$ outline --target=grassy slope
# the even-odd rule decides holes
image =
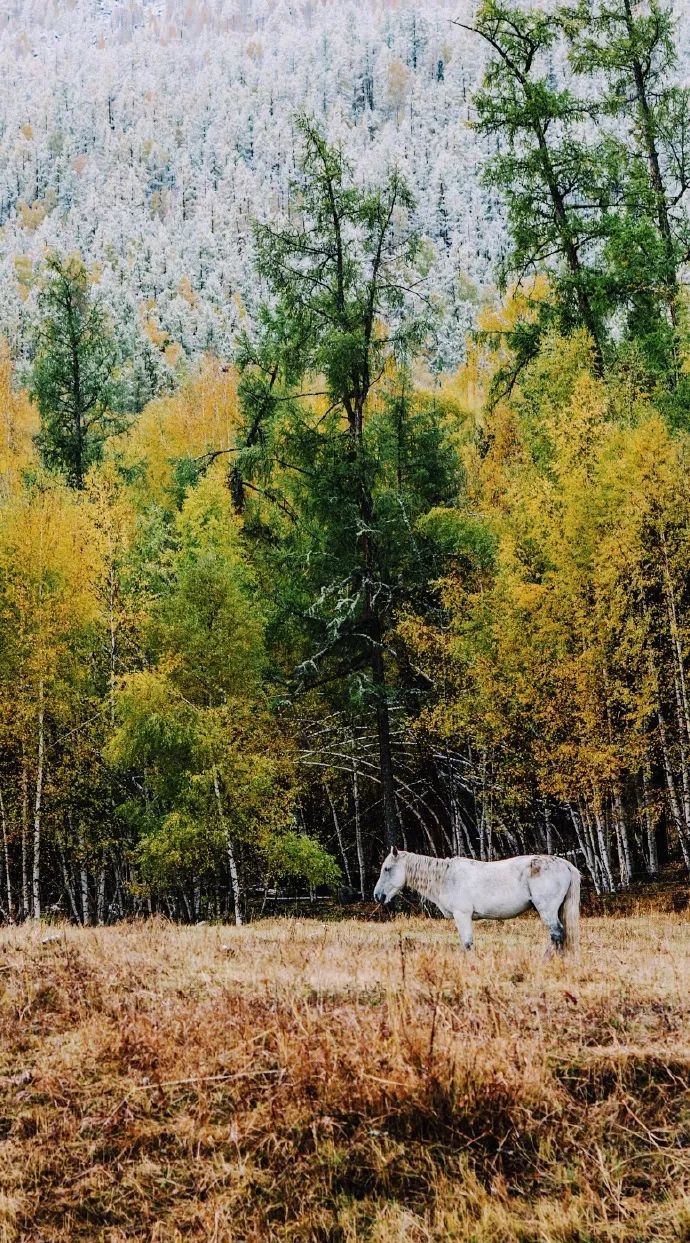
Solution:
[[[262,923],[245,929],[179,928],[159,923],[102,930],[71,930],[45,945],[38,929],[0,932],[0,1241],[241,1240],[474,1240],[478,1243],[690,1240],[690,1000],[688,996],[690,919],[674,914],[634,919],[592,919],[585,921],[582,958],[577,964],[542,963],[542,930],[531,920],[478,927],[476,963],[463,961],[451,926],[421,919],[379,924]]]

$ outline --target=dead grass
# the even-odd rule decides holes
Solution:
[[[175,927],[159,922],[100,930],[65,929],[60,939],[43,945],[41,930],[26,928],[0,932],[0,1243],[148,1240],[169,1243],[180,1240],[414,1243],[442,1240],[498,1243],[634,1243],[690,1240],[690,920],[686,913],[585,921],[581,961],[544,964],[542,931],[533,920],[478,927],[476,963],[463,960],[451,925],[420,919],[373,923],[266,922],[243,929]]]

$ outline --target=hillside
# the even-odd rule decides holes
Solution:
[[[248,250],[251,217],[290,211],[290,187],[299,145],[294,126],[294,112],[305,110],[324,124],[331,139],[341,139],[361,179],[381,179],[392,162],[400,167],[416,196],[418,225],[431,244],[429,285],[447,306],[447,324],[439,361],[448,366],[459,357],[479,292],[489,282],[501,240],[501,213],[479,184],[483,145],[469,128],[470,98],[484,56],[478,42],[451,24],[459,6],[449,0],[438,0],[415,7],[373,3],[275,4],[265,2],[104,4],[95,0],[42,4],[19,0],[0,14],[0,55],[6,68],[0,88],[0,229],[0,331],[19,352],[24,344],[30,273],[47,248],[76,249],[102,269],[102,286],[125,331],[175,343],[191,356],[209,350],[226,356],[243,307],[253,307],[256,292]]]

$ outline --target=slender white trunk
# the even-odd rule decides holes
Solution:
[[[606,832],[596,790],[592,810],[592,816],[596,833],[597,851],[605,881],[605,887],[608,892],[612,892],[615,888]]]
[[[82,921],[85,927],[91,923],[90,900],[89,894],[88,875],[84,850],[84,845],[83,834],[80,834],[80,851],[81,855],[80,868],[80,881],[82,913]]]
[[[195,877],[193,883],[193,896],[194,918],[198,922],[201,912],[201,885],[198,877]]]
[[[241,901],[242,897],[238,869],[232,839],[226,824],[222,806],[222,802],[217,770],[214,765],[213,773],[214,789],[216,797],[219,819],[225,834],[226,845],[235,912],[235,922],[237,926],[241,926],[243,922],[241,908]]]
[[[675,826],[687,870],[690,871],[690,844],[688,840],[687,823],[684,819],[675,783],[671,761],[668,749],[666,725],[661,709],[657,707],[657,715],[661,748],[662,760],[671,810],[671,817]]]
[[[613,800],[613,807],[615,828],[619,859],[619,870],[622,887],[629,887],[632,877],[632,863],[631,859],[627,825],[623,809],[622,800],[619,788],[615,786]]]
[[[684,727],[681,701],[679,697],[679,690],[677,675],[674,679],[676,694],[676,709],[678,725],[678,757],[680,773],[682,796],[682,834],[686,839],[690,831],[690,771],[688,765],[687,753],[684,740]]]
[[[22,918],[28,918],[30,909],[28,862],[28,836],[29,814],[28,775],[28,767],[24,745],[22,744],[22,823],[21,843],[22,865]]]
[[[327,782],[324,782],[324,786],[327,796],[331,811],[346,879],[348,887],[352,890],[352,882],[347,855],[345,849],[340,823],[336,808]]]
[[[228,860],[235,910],[235,924],[240,927],[243,923],[241,907],[241,900],[242,900],[238,869],[232,841],[231,837],[228,835],[226,841],[227,846]]]
[[[655,828],[651,811],[647,767],[645,762],[642,767],[642,783],[643,799],[642,816],[646,839],[647,870],[649,875],[653,877],[658,875],[659,867]]]
[[[462,815],[462,809],[453,767],[448,759],[449,771],[450,798],[451,842],[451,851],[453,855],[476,858],[476,853]]]
[[[597,894],[601,893],[600,873],[595,855],[592,848],[591,838],[588,834],[586,826],[571,804],[567,803],[566,805],[576,836],[580,848]]]
[[[360,885],[360,894],[363,900],[366,896],[366,871],[362,836],[357,762],[355,750],[354,734],[351,741],[352,753],[353,794],[355,817],[355,835]]]
[[[77,923],[81,923],[82,921],[68,869],[62,841],[58,836],[58,848],[62,867],[64,888],[67,894],[74,918]]]
[[[7,912],[9,921],[14,923],[14,906],[10,867],[8,838],[5,808],[1,789],[0,791],[0,815],[2,823],[3,850],[6,880],[7,904]]]
[[[42,679],[39,685],[38,744],[36,781],[34,805],[32,878],[32,915],[34,919],[41,919],[41,898],[40,891],[41,869],[41,821],[44,769],[45,736],[44,731],[44,685]]]
[[[97,912],[96,916],[98,925],[103,925],[105,914],[105,897],[106,875],[106,869],[103,865],[100,871],[98,883],[97,896]]]
[[[546,853],[549,855],[553,855],[553,834],[549,807],[545,806],[544,814],[545,822]]]

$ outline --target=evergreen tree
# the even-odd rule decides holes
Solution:
[[[532,320],[519,322],[511,339],[519,365],[533,354],[545,326],[556,314],[562,331],[580,325],[586,327],[594,344],[597,369],[603,368],[607,304],[605,282],[593,243],[603,233],[597,186],[600,180],[597,166],[575,134],[578,125],[586,116],[585,106],[570,90],[555,85],[550,62],[561,33],[560,22],[551,14],[496,0],[482,0],[472,29],[494,52],[486,71],[482,90],[475,96],[479,131],[495,140],[499,149],[487,164],[486,182],[501,194],[507,208],[511,243],[501,274],[504,289],[509,278],[519,282],[529,273],[549,268],[556,292],[555,303],[540,301]]]
[[[107,315],[99,299],[94,296],[89,274],[78,255],[63,259],[54,255],[47,260],[45,281],[39,296],[40,321],[36,330],[35,355],[30,376],[30,391],[39,409],[41,426],[37,441],[44,465],[63,471],[71,487],[82,489],[88,468],[101,457],[103,446],[108,437],[124,427],[124,417],[111,412],[118,353]]]
[[[231,479],[237,508],[244,507],[247,487],[278,506],[283,524],[281,552],[271,543],[269,555],[290,579],[288,610],[300,631],[301,673],[304,686],[354,684],[375,713],[386,838],[394,844],[398,833],[389,706],[388,635],[405,570],[399,563],[414,542],[414,524],[424,487],[427,505],[453,494],[452,466],[438,429],[403,395],[385,396],[384,378],[393,374],[396,364],[418,349],[425,335],[429,307],[421,301],[422,316],[412,304],[419,242],[410,224],[411,197],[399,176],[393,173],[381,190],[357,187],[340,150],[330,147],[310,121],[301,122],[304,146],[298,223],[285,227],[258,226],[256,235],[258,267],[273,297],[262,308],[255,339],[245,338],[240,359],[244,375],[240,392],[246,419]],[[386,502],[385,473],[391,458],[399,464],[393,483],[398,500]],[[403,496],[410,486],[415,499]]]
[[[690,226],[686,204],[690,173],[687,150],[690,133],[690,92],[677,83],[676,24],[671,6],[654,0],[633,5],[630,0],[600,0],[593,6],[578,0],[576,7],[564,10],[562,17],[569,41],[571,65],[590,81],[591,109],[595,119],[612,118],[605,140],[599,147],[603,162],[608,162],[609,200],[605,260],[610,270],[614,297],[627,311],[630,337],[639,342],[648,367],[661,386],[676,388],[681,378],[680,353],[685,319],[678,275],[690,249]]]
[[[529,302],[529,315],[520,317],[508,335],[514,358],[507,371],[510,378],[535,353],[544,330],[554,319],[561,333],[585,326],[594,344],[596,370],[619,361],[641,373],[643,381],[674,396],[666,405],[675,419],[684,415],[686,386],[681,359],[685,323],[678,275],[690,249],[690,229],[685,202],[689,173],[686,151],[690,117],[687,90],[675,84],[676,55],[672,9],[654,0],[633,7],[629,0],[600,0],[594,7],[579,0],[552,13],[498,0],[484,0],[473,27],[493,51],[476,103],[479,130],[495,138],[500,150],[487,166],[486,181],[501,194],[508,211],[511,243],[503,269],[503,282],[546,270],[551,282],[550,296]],[[559,86],[556,68],[568,55],[575,74],[571,90]]]

